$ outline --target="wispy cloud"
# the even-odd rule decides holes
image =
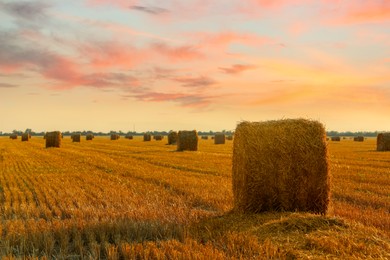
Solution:
[[[217,81],[209,77],[203,76],[199,76],[201,77],[184,77],[174,78],[173,80],[177,82],[182,83],[182,86],[187,87],[194,87],[198,88],[207,87],[217,84]]]
[[[6,83],[1,83],[0,81],[0,88],[14,88],[18,87],[18,85]]]
[[[154,15],[157,15],[169,12],[167,9],[153,6],[147,6],[133,5],[129,7],[131,9],[143,12]]]
[[[2,1],[4,2],[0,2],[0,11],[2,8],[2,10],[11,15],[19,19],[21,19],[29,21],[34,21],[41,20],[47,17],[46,10],[51,6],[47,2],[39,1],[27,2],[29,1],[18,1],[6,2]]]
[[[235,64],[230,67],[225,68],[223,67],[218,68],[225,73],[228,74],[238,74],[244,71],[254,69],[257,67],[253,65],[251,65]]]
[[[187,60],[191,60],[198,59],[202,57],[203,57],[202,53],[198,50],[196,46],[188,45],[176,46],[172,46],[166,43],[162,42],[160,42],[152,44],[152,48],[156,53],[165,55],[166,56],[172,61]]]

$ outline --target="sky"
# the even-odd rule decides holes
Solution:
[[[24,130],[28,128],[38,131],[149,131],[189,130],[210,131],[233,130],[240,121],[261,121],[288,118],[305,118],[321,121],[327,130],[346,131],[390,131],[390,0],[194,0],[66,0],[34,1],[0,0],[0,131]]]

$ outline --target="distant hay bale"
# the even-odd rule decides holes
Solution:
[[[215,139],[213,135],[211,138],[213,141]]]
[[[151,141],[151,135],[146,133],[145,135],[144,133],[143,140],[144,141]]]
[[[169,131],[168,138],[168,145],[175,145],[177,142],[178,137],[178,133],[175,131],[171,131],[170,133]]]
[[[277,121],[259,122],[243,122],[237,126],[233,143],[233,166],[232,170],[234,205],[234,209],[239,212],[250,213],[255,213],[267,211],[304,211],[325,214],[328,207],[330,196],[330,180],[325,128],[321,123],[304,119],[286,119]]]
[[[226,138],[225,134],[221,133],[216,133],[214,137],[214,144],[225,144],[225,140]]]
[[[89,141],[93,140],[94,139],[94,135],[92,134],[87,134],[86,136],[86,140]]]
[[[24,133],[23,135],[22,133],[21,140],[22,141],[29,141],[30,137],[30,134],[26,133]]]
[[[180,131],[178,132],[177,145],[177,151],[182,151],[186,150],[191,151],[197,151],[198,149],[198,135],[196,130],[192,130],[194,131]]]
[[[232,135],[228,135],[227,137],[226,135],[226,140],[233,140],[233,136]]]
[[[203,135],[202,137],[201,135],[201,139],[206,140],[208,140],[208,136]]]
[[[364,137],[362,136],[357,136],[353,138],[353,140],[359,142],[363,142],[364,141]]]
[[[341,138],[338,136],[333,136],[332,138],[331,136],[331,141],[341,141]]]
[[[379,133],[377,137],[377,151],[390,151],[390,133]]]
[[[120,139],[120,135],[116,134],[111,134],[110,140],[111,139],[112,140],[116,140]]]
[[[163,140],[164,137],[161,135],[155,135],[154,138],[156,141],[160,141]]]
[[[125,139],[129,139],[129,140],[133,139],[133,136],[131,135],[127,135],[126,134]]]
[[[81,142],[81,134],[73,134],[72,137],[72,141],[75,142]]]
[[[62,140],[61,136],[61,132],[59,131],[56,131],[52,132],[48,132],[44,135],[46,135],[46,148],[53,147],[58,147],[58,149],[61,145],[61,140]]]
[[[18,138],[18,135],[16,134],[12,134],[9,136],[11,137],[9,138],[14,140]]]

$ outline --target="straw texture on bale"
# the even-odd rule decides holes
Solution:
[[[21,141],[29,141],[30,137],[31,136],[27,133],[23,133],[25,134],[22,134],[21,139]]]
[[[156,141],[160,141],[163,140],[163,136],[161,135],[155,135],[154,138]]]
[[[81,142],[81,134],[76,134],[72,135],[72,141],[75,142]]]
[[[151,141],[151,135],[149,134],[144,134],[143,139],[143,141]]]
[[[208,136],[203,136],[205,135],[201,136],[201,139],[206,140],[208,140]]]
[[[333,136],[335,137],[331,137],[331,141],[341,141],[341,138],[338,136]]]
[[[90,141],[94,139],[94,135],[92,134],[87,134],[86,136],[86,140]]]
[[[390,133],[379,133],[377,137],[377,151],[390,151]]]
[[[53,147],[58,147],[58,149],[61,145],[61,140],[62,140],[61,136],[61,132],[57,131],[53,131],[55,132],[47,132],[46,135],[46,148]]]
[[[120,139],[120,136],[117,134],[111,134],[110,140],[111,139],[112,140],[116,140]]]
[[[233,143],[233,166],[232,171],[234,203],[234,209],[239,212],[248,213],[255,213],[267,211],[303,211],[326,214],[330,196],[330,180],[325,128],[321,123],[304,119],[285,119],[285,120],[261,122],[242,122],[237,126]]]
[[[10,139],[17,139],[18,137],[18,135],[16,134],[11,134],[10,137]]]
[[[353,138],[353,140],[359,142],[363,142],[364,141],[364,137],[362,136],[357,136]]]
[[[198,149],[198,135],[196,130],[192,130],[194,131],[180,131],[178,132],[177,147],[177,151],[182,151],[186,150],[191,151],[197,151]]]
[[[225,134],[221,133],[216,133],[214,139],[214,144],[225,144],[225,140],[226,138]]]
[[[168,138],[168,145],[175,145],[177,142],[178,137],[178,133],[175,131],[171,131],[170,133],[169,131]]]

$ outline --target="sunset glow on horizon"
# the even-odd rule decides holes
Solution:
[[[361,0],[318,1],[300,0],[247,0],[209,1],[199,0],[177,1],[100,0],[62,1],[12,1],[0,0],[0,109],[2,113],[0,120],[0,131],[7,132],[29,128],[35,131],[79,131],[83,130],[102,131],[139,131],[195,129],[202,131],[233,130],[241,120],[258,121],[286,118],[309,118],[321,121],[328,130],[345,131],[390,131],[390,1],[384,0],[365,1]]]

